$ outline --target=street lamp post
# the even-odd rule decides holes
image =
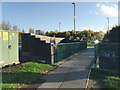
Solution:
[[[72,3],[74,6],[74,32],[75,30],[75,3],[74,2]]]
[[[108,32],[109,30],[109,18],[107,16],[108,24]]]
[[[60,25],[61,27],[61,22],[59,22],[59,33],[61,28]]]

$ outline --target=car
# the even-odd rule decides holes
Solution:
[[[92,43],[96,44],[100,42],[97,40],[92,40],[91,43]]]

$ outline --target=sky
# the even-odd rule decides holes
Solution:
[[[72,4],[72,2],[2,2],[2,20],[7,21],[5,22],[9,21],[11,25],[12,26],[17,25],[21,32],[24,27],[25,32],[29,32],[29,28],[33,28],[35,30],[42,30],[46,32],[47,31],[51,31],[59,30],[59,22],[61,22],[60,31],[70,31],[74,29],[74,8]],[[108,25],[106,17],[107,18],[108,16],[110,23],[110,27],[112,27],[118,24],[118,3],[116,2],[75,2],[75,6],[76,14],[75,18],[76,22],[76,31],[81,31],[85,29],[88,30],[90,29],[96,31],[101,31],[106,32],[107,30],[107,25]]]

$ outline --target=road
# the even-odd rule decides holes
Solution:
[[[88,75],[91,63],[93,59],[94,53],[94,48],[89,48],[89,49],[82,52],[77,55],[73,56],[75,57],[69,58],[71,59],[67,61],[54,70],[50,72],[42,77],[40,78],[46,80],[43,84],[40,85],[38,90],[41,88],[57,88],[55,89],[64,88],[84,88],[86,87],[86,83],[88,78]]]

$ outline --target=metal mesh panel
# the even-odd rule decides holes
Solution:
[[[98,57],[98,50],[99,44],[95,44],[97,45],[94,45],[94,64],[96,68],[96,64]]]
[[[55,53],[54,56],[55,54],[54,59],[54,63],[56,63],[72,55],[73,55],[78,52],[87,48],[87,42],[77,42],[73,43],[63,43],[57,44],[56,48],[54,50],[56,51],[54,51]]]
[[[99,57],[99,68],[111,71],[118,71],[118,64],[119,52],[120,54],[119,48],[120,44],[116,43],[101,43],[97,45],[95,45],[95,58],[94,56],[95,63],[96,65],[96,61]]]

